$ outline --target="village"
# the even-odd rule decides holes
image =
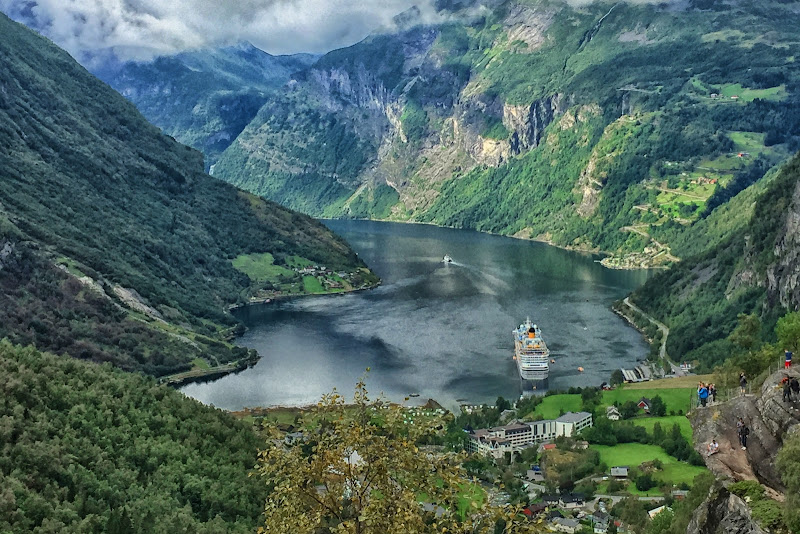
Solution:
[[[698,377],[686,377],[654,381],[641,369],[627,370],[631,382],[617,387],[573,388],[565,392],[551,392],[543,396],[522,398],[513,404],[501,398],[493,405],[463,405],[458,415],[447,411],[433,401],[420,405],[403,405],[403,424],[418,425],[435,418],[447,420],[447,433],[443,439],[420,445],[428,455],[461,449],[468,454],[464,467],[471,480],[472,500],[481,502],[485,500],[497,505],[520,504],[522,515],[554,532],[603,534],[630,531],[629,519],[633,509],[642,522],[669,511],[670,503],[685,498],[695,476],[706,471],[702,461],[691,448],[691,428],[684,414],[690,407],[693,390],[688,381]],[[269,420],[280,432],[272,435],[272,440],[287,448],[302,444],[307,438],[304,429],[296,426],[298,418],[297,408],[246,410],[236,415],[258,425]],[[435,509],[437,505],[421,502],[421,506]],[[407,403],[423,402],[418,399],[406,399]]]

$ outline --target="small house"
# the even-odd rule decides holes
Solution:
[[[581,525],[580,522],[574,519],[557,518],[552,521],[554,530],[558,532],[562,532],[568,534],[573,534],[581,529]]]
[[[646,413],[649,414],[650,410],[651,400],[645,397],[643,397],[638,401],[637,406],[640,408]]]
[[[611,476],[618,478],[627,478],[628,474],[629,468],[628,466],[612,466],[610,472]]]
[[[649,514],[650,519],[652,519],[660,513],[668,509],[665,505],[662,505],[658,507],[648,511],[648,516]]]
[[[542,443],[538,448],[538,453],[541,453],[545,451],[551,450],[555,450],[557,447],[555,443]]]
[[[544,514],[547,508],[547,506],[541,503],[536,503],[538,504],[533,504],[528,506],[523,509],[523,513],[529,518],[533,518],[538,516]]]
[[[571,494],[561,495],[559,500],[559,504],[562,508],[569,509],[573,509],[585,505],[585,498],[583,494],[577,493],[573,493]]]
[[[613,406],[608,406],[606,409],[606,417],[610,420],[614,421],[618,421],[621,417],[620,413],[617,407],[612,405]]]
[[[543,473],[539,470],[527,470],[526,476],[526,480],[533,482],[540,482],[544,481],[544,477]]]

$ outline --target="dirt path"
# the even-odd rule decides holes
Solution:
[[[651,188],[658,190],[663,192],[670,193],[702,201],[706,201],[709,197],[706,197],[686,192],[682,190],[665,188],[660,186],[651,186]]]

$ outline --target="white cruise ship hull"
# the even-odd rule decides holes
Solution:
[[[515,346],[515,358],[519,375],[523,381],[537,382],[546,380],[549,376],[550,352],[541,336],[540,329],[528,320],[517,329],[513,331]]]

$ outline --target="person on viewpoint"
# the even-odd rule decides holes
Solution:
[[[742,450],[747,450],[747,439],[750,431],[746,423],[742,422],[742,426],[740,426],[738,432]]]

